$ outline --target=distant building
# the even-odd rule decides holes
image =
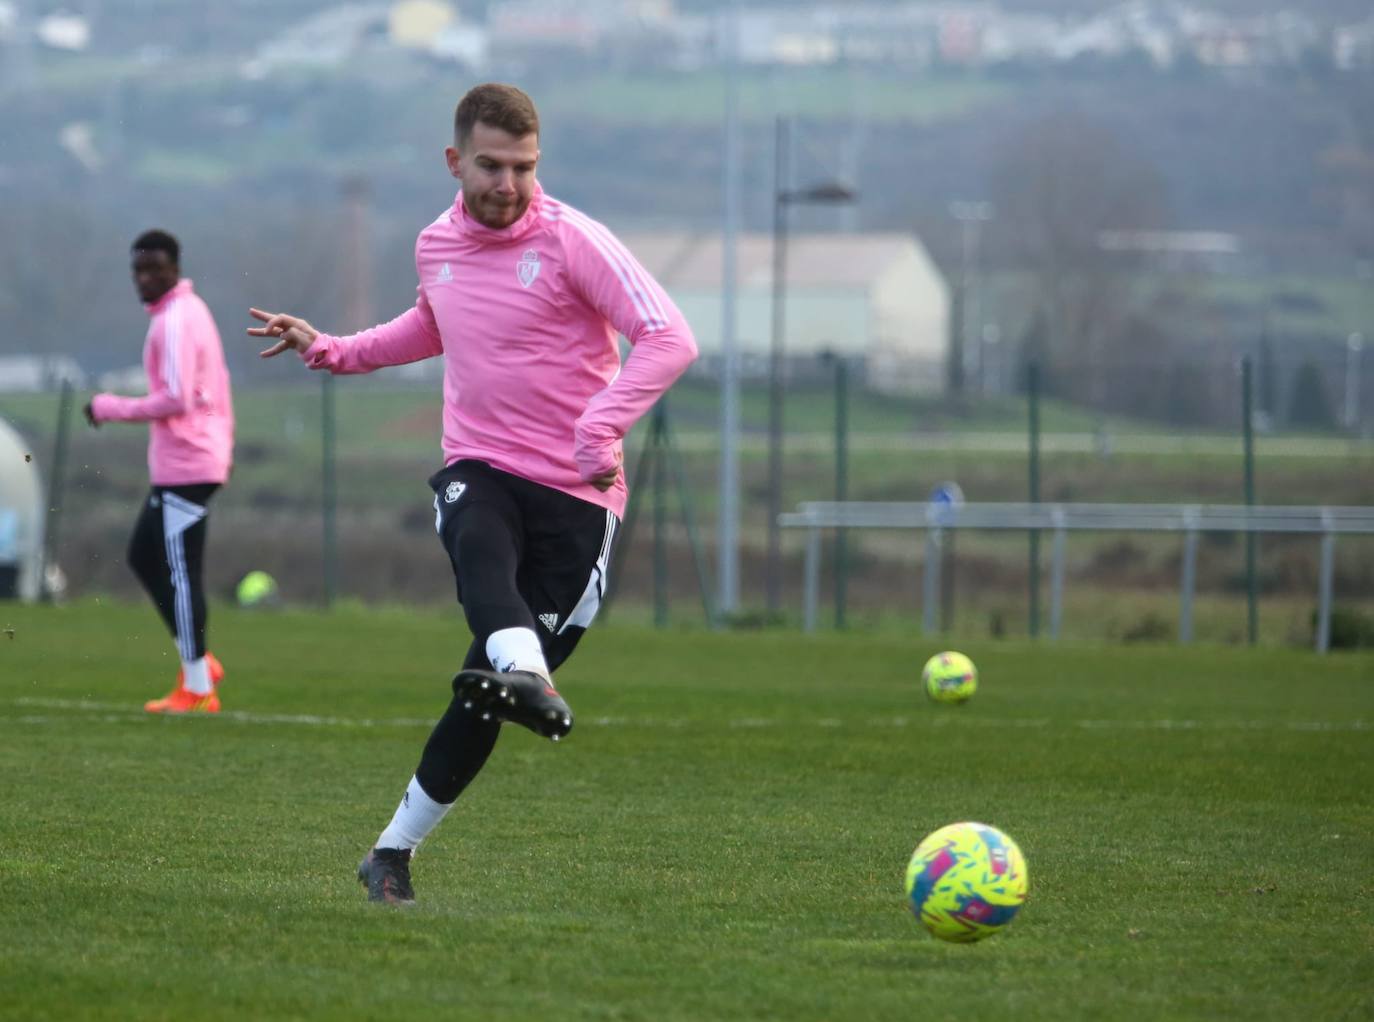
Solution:
[[[1242,250],[1240,238],[1235,234],[1215,231],[1145,230],[1107,230],[1099,233],[1098,246],[1103,252],[1145,254],[1151,256],[1159,269],[1175,272],[1224,272],[1233,267]]]
[[[661,65],[665,55],[660,44],[673,33],[676,14],[671,0],[492,0],[487,9],[487,25],[491,49],[498,58],[527,58],[544,55],[597,57],[616,42],[636,39],[656,41],[647,47],[652,59]]]
[[[382,3],[348,3],[322,10],[296,23],[264,43],[242,69],[246,77],[257,79],[285,68],[296,69],[303,67],[325,68],[342,66],[370,47],[385,46],[388,41],[390,7]]]
[[[148,387],[146,371],[140,363],[101,373],[96,381],[97,390],[104,392],[114,392],[127,395],[146,395]]]
[[[75,388],[85,387],[86,377],[77,362],[69,356],[55,355],[17,355],[13,356],[0,356],[0,393],[38,393],[58,389],[64,381]]]
[[[815,65],[841,62],[898,64],[908,70],[928,67],[937,59],[960,64],[974,63],[980,44],[980,33],[991,9],[980,4],[928,7],[911,4],[832,4],[812,6],[765,7],[749,6],[740,8],[738,26],[738,58],[747,65]],[[724,39],[723,18],[716,28],[717,38]]]
[[[1374,18],[1362,23],[1341,27],[1334,32],[1332,47],[1332,59],[1336,67],[1343,71],[1374,70]]]
[[[982,57],[987,64],[1027,62],[1025,63],[1045,63],[1055,58],[1062,29],[1056,19],[1043,15],[1012,15],[1008,14],[991,21],[982,34]]]
[[[441,0],[402,0],[392,6],[388,14],[388,37],[395,46],[430,52],[441,33],[457,20],[457,14],[451,6]]]
[[[786,240],[785,351],[788,360],[809,362],[827,352],[863,362],[870,385],[891,392],[931,392],[943,387],[950,321],[950,296],[947,282],[916,237],[905,233],[795,234]],[[619,236],[676,301],[692,325],[707,372],[718,363],[721,352],[721,241],[718,234],[669,231],[645,233],[623,232]],[[767,234],[741,234],[737,250],[736,334],[745,373],[762,373],[768,362],[772,332],[772,237]]]
[[[484,27],[456,21],[447,25],[435,38],[430,49],[431,54],[438,59],[458,63],[473,71],[483,68],[487,64],[489,48],[489,34]]]
[[[90,22],[84,17],[64,11],[58,11],[39,20],[34,29],[34,36],[43,45],[49,48],[69,52],[84,52],[90,45],[92,37]]]

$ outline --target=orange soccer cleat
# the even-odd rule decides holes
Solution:
[[[215,691],[203,695],[191,692],[178,684],[169,695],[160,699],[148,701],[144,706],[145,711],[152,713],[180,714],[189,713],[219,713],[221,708],[220,699]]]

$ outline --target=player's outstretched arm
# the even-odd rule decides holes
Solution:
[[[415,306],[390,321],[347,336],[338,337],[317,330],[304,319],[284,313],[274,313],[252,308],[249,313],[264,325],[247,328],[248,335],[268,338],[276,343],[259,354],[264,358],[270,358],[288,350],[296,351],[311,370],[326,370],[337,375],[368,373],[383,367],[406,364],[442,354],[442,341],[427,302],[420,292]]]
[[[260,357],[267,358],[273,357],[287,350],[292,350],[302,353],[306,351],[320,333],[302,318],[282,313],[273,313],[250,307],[250,315],[265,325],[247,328],[248,335],[270,338],[276,341],[272,346],[260,352]]]

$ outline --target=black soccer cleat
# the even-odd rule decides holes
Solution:
[[[411,849],[372,848],[358,867],[358,880],[367,888],[369,901],[393,904],[413,904],[415,900],[409,869]]]
[[[571,710],[549,681],[534,673],[522,671],[500,672],[476,669],[460,671],[453,681],[454,695],[464,703],[465,708],[485,720],[492,719],[516,723],[556,742],[566,736],[572,729],[573,717]]]

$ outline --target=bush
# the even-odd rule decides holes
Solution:
[[[1334,607],[1331,614],[1329,642],[1329,649],[1347,649],[1374,648],[1374,618],[1349,608]],[[1318,614],[1315,609],[1311,614],[1312,632],[1312,639],[1315,644],[1318,619]]]
[[[1175,639],[1176,626],[1151,610],[1122,634],[1122,641],[1126,643],[1149,642],[1166,642]]]
[[[732,630],[748,631],[782,627],[788,623],[784,613],[762,609],[744,609],[730,614],[724,614],[720,616],[719,624]]]
[[[1294,427],[1327,430],[1334,428],[1335,419],[1320,371],[1315,362],[1309,360],[1299,368],[1293,382],[1290,401],[1289,424]]]

